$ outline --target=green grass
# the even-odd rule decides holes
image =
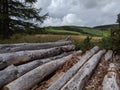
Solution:
[[[96,29],[90,28],[79,28],[81,29],[85,32],[91,35],[98,36],[108,36],[109,35],[109,31],[105,31]]]
[[[102,30],[94,28],[87,27],[73,26],[60,26],[58,27],[47,27],[45,30],[46,33],[49,34],[55,34],[59,35],[57,34],[61,35],[65,35],[63,34],[67,35],[69,34],[72,35],[81,35],[94,36],[98,36],[105,37],[109,35],[110,31],[108,30]]]
[[[48,28],[45,32],[49,34],[55,34],[59,35],[57,34],[64,35],[80,35],[80,33],[73,31],[61,30],[49,29]]]

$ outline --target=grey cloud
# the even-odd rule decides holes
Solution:
[[[120,13],[120,1],[118,0],[39,0],[38,4],[35,6],[40,7],[41,7],[43,8],[43,12],[48,12],[49,14],[49,18],[45,20],[43,26],[52,26],[69,25],[77,25],[82,26],[80,25],[88,26],[92,26],[104,24],[108,24],[115,23],[116,17],[117,14]]]

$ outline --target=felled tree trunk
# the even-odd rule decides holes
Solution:
[[[37,67],[48,62],[53,61],[66,56],[70,54],[68,53],[63,53],[63,54],[53,57],[52,57],[45,59],[36,60],[22,65],[20,65],[17,67],[18,71],[18,76],[21,76],[26,73],[30,71],[31,70],[32,70]]]
[[[13,65],[10,66],[5,69],[6,70],[0,71],[0,88],[4,86],[6,83],[7,85],[9,81],[10,82],[17,78],[17,68]]]
[[[4,87],[4,90],[28,90],[38,83],[38,82],[42,82],[40,81],[42,80],[48,75],[56,70],[67,61],[69,61],[72,57],[74,55],[70,54],[72,55],[69,55],[60,59],[53,61],[50,62],[38,67],[27,73],[22,76],[14,81],[10,83]]]
[[[77,63],[73,66],[64,74],[54,83],[52,83],[54,84],[50,86],[47,90],[60,90],[60,88],[64,85],[65,85],[66,82],[69,81],[69,80],[79,69],[90,57],[96,53],[99,49],[98,47],[95,47],[90,50],[91,51],[86,52],[86,54],[77,62],[79,63]]]
[[[14,52],[28,50],[35,50],[44,49],[56,47],[60,46],[69,45],[71,44],[71,41],[58,41],[60,42],[56,42],[42,43],[28,43],[14,44],[7,44],[3,45],[5,44],[1,45],[0,46],[0,53],[3,53]]]
[[[112,62],[109,66],[108,72],[105,76],[102,84],[103,88],[102,86],[102,90],[120,90],[120,88],[117,82],[118,78],[117,74],[116,67]]]
[[[75,49],[75,46],[73,45],[67,45],[65,46],[57,47],[53,48],[40,50],[26,51],[21,51],[13,53],[10,53],[0,54],[0,69],[4,68],[11,64],[16,64],[14,65],[19,64],[20,64],[30,61],[34,60],[39,59],[45,58],[57,55],[63,52],[66,52],[71,51]]]
[[[91,56],[91,60],[90,58],[89,61],[85,63],[83,67],[79,70],[75,76],[69,81],[68,82],[61,90],[82,90],[85,84],[88,80],[92,73],[99,61],[101,57],[105,52],[105,50],[102,50],[100,51],[92,57]]]
[[[105,55],[105,60],[107,61],[111,59],[113,54],[113,51],[112,50],[108,50],[106,54]]]
[[[7,68],[1,71],[0,72],[0,88],[9,83],[17,78],[18,78],[28,72],[43,64],[48,62],[53,61],[66,56],[70,54],[71,53],[63,53],[63,54],[53,57],[45,59],[37,60],[24,64],[17,66],[12,65],[7,67]]]

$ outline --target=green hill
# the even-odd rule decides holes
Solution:
[[[106,30],[110,30],[112,28],[118,28],[118,24],[112,24],[108,25],[104,25],[92,27],[95,29]]]
[[[96,36],[105,36],[109,35],[109,31],[103,30],[105,31],[95,28],[86,27],[76,26],[58,26],[56,27],[46,27],[45,29],[45,33],[50,34],[65,34],[78,35],[83,35]]]

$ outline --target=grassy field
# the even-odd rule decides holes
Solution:
[[[9,39],[4,40],[0,40],[0,43],[6,44],[7,43],[39,43],[48,42],[52,42],[60,40],[64,40],[69,36],[67,35],[50,35],[50,34],[48,35],[44,34],[46,35],[39,35],[41,34],[33,35],[23,35],[17,34],[13,36]],[[72,41],[75,46],[76,44],[76,48],[77,50],[80,49],[84,49],[84,42],[83,44],[84,39],[88,36],[82,35],[71,35],[71,38],[70,38]],[[92,37],[91,44],[92,42],[92,46],[97,45],[97,44],[101,39],[101,37]]]
[[[47,32],[49,34],[54,34],[61,35],[59,34],[64,35],[80,35],[80,33],[73,31],[61,30],[49,29],[48,29],[44,32]]]
[[[0,43],[4,44],[5,43],[35,43],[48,42],[52,42],[60,40],[65,40],[69,35],[54,35],[50,34],[52,35],[48,34],[46,34],[42,35],[44,34],[40,35],[42,34],[38,35],[40,34],[32,35],[23,35],[17,34],[13,36],[9,39],[4,40],[0,40]],[[71,36],[70,39],[73,40],[83,40],[88,36],[82,35],[70,35]],[[101,37],[92,37],[93,42],[95,39],[95,41],[101,39]]]

